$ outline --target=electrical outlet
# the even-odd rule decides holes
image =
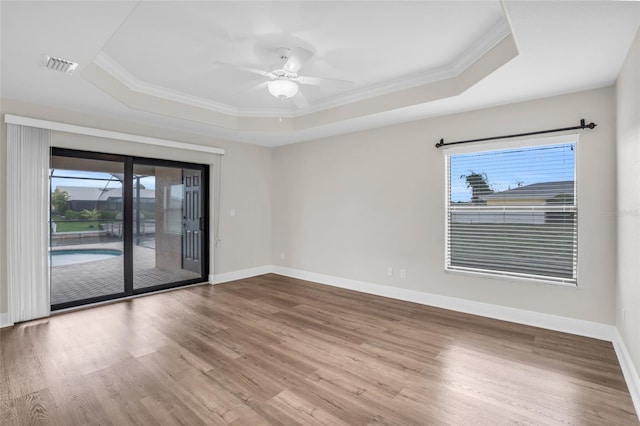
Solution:
[[[392,267],[388,267],[387,270],[387,276],[393,276],[393,269]]]
[[[407,275],[407,270],[405,269],[400,269],[400,278],[402,279],[406,279]]]
[[[285,258],[285,254],[283,251],[280,255],[280,257],[283,261]]]
[[[230,211],[230,216],[233,217],[236,215],[236,211],[235,208],[232,208]]]

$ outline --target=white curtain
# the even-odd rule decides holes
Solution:
[[[48,316],[50,312],[50,295],[48,262],[49,214],[49,184],[48,180],[51,134],[50,130],[12,124],[7,124],[7,243],[8,302],[9,320],[13,323]]]

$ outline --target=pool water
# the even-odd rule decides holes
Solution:
[[[113,257],[122,255],[122,251],[111,249],[76,249],[60,250],[50,251],[50,264],[52,267],[59,266],[103,260],[113,258]]]

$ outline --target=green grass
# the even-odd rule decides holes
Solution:
[[[57,221],[52,218],[52,220],[56,222],[57,225],[56,232],[69,232],[92,231],[96,231],[100,230],[99,223],[98,221]]]

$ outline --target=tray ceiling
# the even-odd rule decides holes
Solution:
[[[365,1],[345,2],[299,1],[230,2],[218,1],[20,2],[2,1],[2,97],[110,116],[246,142],[272,146],[481,107],[613,84],[640,20],[640,4],[632,2],[479,2]],[[262,84],[268,78],[236,67],[273,70],[279,59],[277,49],[303,47],[314,54],[300,69],[300,75],[353,81],[351,86],[299,86],[306,102],[274,98]],[[73,76],[48,71],[41,65],[45,54],[80,63]]]
[[[499,1],[479,2],[408,2],[399,6],[397,2],[370,2],[364,7],[360,2],[197,2],[186,5],[181,2],[144,2],[139,4],[106,44],[95,62],[114,77],[136,91],[202,106],[220,112],[243,116],[297,116],[362,99],[456,76],[508,35],[510,30]],[[304,47],[315,54],[300,70],[302,75],[351,81],[354,85],[343,89],[327,84],[299,88],[310,106],[300,108],[292,99],[281,100],[271,96],[265,88],[253,88],[268,78],[233,67],[249,67],[270,71],[279,60],[278,48]]]

